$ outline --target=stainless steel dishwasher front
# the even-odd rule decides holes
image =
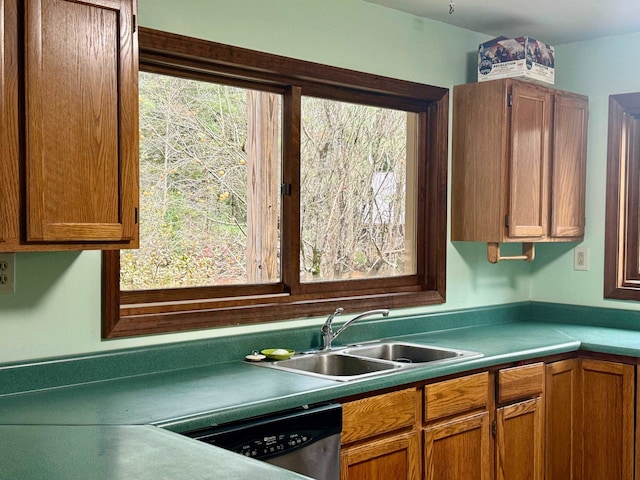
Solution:
[[[330,404],[309,408],[303,408],[241,422],[184,433],[187,436],[253,458],[320,480],[340,480],[340,435],[342,427],[342,408],[340,404]]]

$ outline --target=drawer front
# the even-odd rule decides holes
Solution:
[[[476,374],[462,377],[433,384],[424,387],[425,397],[425,421],[428,421],[462,413],[475,409],[487,407],[489,396],[489,376],[488,371]]]
[[[343,404],[343,416],[342,445],[402,428],[416,426],[418,417],[417,412],[418,408],[417,389],[411,388],[349,402]]]
[[[530,398],[534,396],[542,394],[544,385],[544,363],[540,362],[534,364],[502,369],[498,371],[498,402],[502,403],[520,399]]]

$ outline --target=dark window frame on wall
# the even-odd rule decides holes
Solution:
[[[148,72],[178,74],[184,78],[205,79],[234,83],[247,81],[285,91],[283,118],[283,182],[292,184],[292,194],[283,196],[283,240],[282,280],[277,284],[179,288],[156,290],[121,291],[119,251],[103,252],[103,274],[102,297],[103,306],[102,337],[111,338],[162,333],[326,315],[340,305],[349,313],[371,308],[394,308],[444,303],[445,299],[446,270],[448,124],[449,89],[368,74],[254,51],[144,28],[139,29],[140,69]],[[416,236],[417,265],[415,274],[388,278],[326,282],[309,291],[308,285],[301,288],[296,272],[299,263],[291,260],[299,251],[299,241],[293,233],[299,225],[300,211],[299,198],[299,131],[301,94],[416,112],[418,116],[416,223],[419,227]]]
[[[607,170],[606,203],[605,245],[604,298],[627,300],[640,300],[640,127],[640,93],[610,95],[609,104],[608,159]]]

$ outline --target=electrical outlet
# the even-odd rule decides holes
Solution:
[[[15,293],[15,253],[0,253],[0,293]]]
[[[577,246],[574,250],[574,270],[581,271],[589,271],[589,251],[588,247],[584,246]]]

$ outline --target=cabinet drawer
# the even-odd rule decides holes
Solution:
[[[344,444],[407,427],[411,427],[417,424],[417,390],[412,388],[348,402],[343,404],[343,427],[341,440]]]
[[[462,377],[433,384],[424,387],[425,397],[425,420],[428,421],[453,415],[484,407],[487,405],[489,396],[489,378],[488,371],[476,374]]]
[[[533,364],[509,368],[498,370],[498,402],[502,403],[520,399],[529,398],[536,395],[540,395],[543,391],[544,381],[544,362]]]

